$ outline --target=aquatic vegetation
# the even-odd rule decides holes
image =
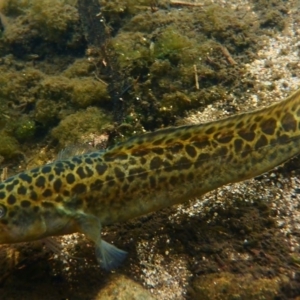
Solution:
[[[69,115],[65,116],[57,126],[52,130],[51,135],[59,141],[61,148],[65,148],[67,145],[71,144],[84,143],[89,141],[89,135],[98,132],[98,133],[105,132],[106,128],[110,126],[112,120],[110,116],[104,111],[98,108],[94,107],[90,107],[85,110],[81,110]]]
[[[63,113],[61,112],[66,106],[67,105],[63,105],[55,102],[55,101],[41,99],[36,101],[34,112],[34,120],[35,120],[47,128],[51,127],[59,122],[60,116]]]
[[[14,17],[6,27],[0,42],[6,45],[7,52],[11,52],[15,55],[19,56],[23,56],[27,54],[44,55],[51,49],[55,48],[60,51],[65,51],[78,50],[84,51],[85,42],[79,22],[79,18],[77,10],[74,6],[70,5],[63,1],[57,0],[51,1],[47,0],[17,1],[12,0],[3,3],[1,11],[6,15]],[[44,46],[48,44],[48,49]]]
[[[153,10],[154,1],[100,1],[102,12],[106,22],[107,38],[105,45],[106,53],[101,53],[100,49],[94,49],[95,55],[89,59],[76,57],[67,64],[61,60],[57,62],[58,70],[49,65],[44,65],[43,58],[55,53],[84,54],[86,44],[77,9],[77,1],[44,0],[40,1],[22,1],[17,5],[18,1],[2,1],[1,11],[12,18],[0,39],[0,50],[4,56],[9,52],[28,61],[37,61],[38,74],[26,85],[18,73],[13,84],[3,82],[4,89],[0,92],[5,100],[13,97],[14,104],[24,106],[32,118],[46,128],[46,133],[69,113],[73,113],[78,107],[85,108],[91,105],[102,107],[114,107],[114,114],[119,116],[118,123],[120,132],[128,136],[135,132],[140,132],[174,124],[189,110],[200,109],[220,98],[227,100],[226,86],[230,84],[235,84],[244,72],[242,61],[244,61],[243,51],[250,52],[259,47],[259,39],[253,17],[247,14],[241,18],[239,12],[226,7],[220,10],[218,5],[208,4],[200,9],[188,10],[171,10],[167,12],[163,9]],[[108,93],[120,95],[122,103],[119,107],[113,97],[110,104]],[[112,35],[113,24],[123,27]],[[7,69],[8,74],[3,75],[4,81],[15,73]],[[239,87],[241,93],[247,86],[246,82]],[[25,70],[26,78],[32,77],[29,70]],[[128,122],[129,115],[134,116],[134,122]],[[238,64],[232,62],[238,54]],[[104,82],[109,83],[109,93],[106,86]],[[15,91],[19,85],[21,91]],[[16,84],[18,77],[21,82]],[[110,70],[104,64],[109,65]]]
[[[2,66],[0,74],[0,101],[4,101],[6,102],[10,101],[17,107],[21,107],[25,106],[29,103],[34,103],[35,101],[36,86],[40,81],[43,77],[43,73],[33,68],[23,68],[22,72],[18,71],[15,69],[7,69]]]
[[[73,89],[72,97],[72,101],[78,106],[82,108],[86,108],[92,105],[99,104],[103,104],[107,103],[108,99],[109,99],[106,88],[107,86],[102,82],[88,78],[82,78],[78,79],[72,79]]]
[[[77,59],[62,72],[62,75],[67,77],[70,78],[87,77],[91,75],[95,70],[96,69],[94,64],[90,63],[86,58],[79,58],[81,59]]]
[[[49,41],[54,42],[60,43],[64,41],[65,37],[69,35],[69,30],[72,30],[77,25],[79,21],[79,17],[76,8],[66,4],[62,1],[58,0],[41,0],[37,1],[33,1],[30,10],[28,17],[31,21],[35,29],[39,30],[41,36],[46,37]],[[75,42],[70,40],[66,43],[73,43]],[[77,26],[76,29],[80,30],[80,26]]]
[[[20,150],[20,146],[17,140],[13,137],[9,135],[2,130],[1,132],[0,130],[0,155],[4,157],[5,158],[13,158]]]
[[[58,102],[63,102],[67,103],[72,100],[71,99],[74,86],[70,79],[66,78],[68,77],[57,75],[59,76],[45,76],[43,80],[39,83],[37,92],[39,96],[39,98],[44,99],[46,99]]]
[[[28,141],[34,136],[36,128],[35,122],[32,120],[30,120],[25,118],[20,120],[19,120],[16,125],[17,125],[15,130],[14,132],[14,136],[20,141]]]

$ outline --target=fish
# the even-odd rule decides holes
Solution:
[[[127,220],[174,205],[183,203],[229,183],[239,182],[263,174],[300,153],[300,89],[284,100],[259,110],[244,113],[208,123],[165,128],[131,138],[103,151],[94,151],[66,158],[62,155],[57,161],[22,172],[0,183],[0,244],[6,244],[31,241],[47,237],[80,232],[95,244],[96,257],[102,268],[108,271],[119,267],[126,257],[127,253],[102,239],[101,234],[102,227]]]

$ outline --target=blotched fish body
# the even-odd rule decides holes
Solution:
[[[0,184],[0,243],[13,243],[38,239],[49,236],[80,232],[96,243],[96,252],[97,258],[104,268],[108,270],[117,266],[124,258],[127,253],[101,240],[101,226],[127,220],[166,207],[183,202],[229,183],[241,181],[261,174],[282,163],[300,152],[300,89],[285,100],[264,109],[231,117],[223,120],[202,124],[165,129],[132,138],[106,151],[89,153],[62,160],[21,173],[8,179]]]

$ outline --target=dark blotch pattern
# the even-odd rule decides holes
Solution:
[[[163,148],[157,147],[155,147],[151,149],[152,151],[153,152],[158,155],[163,155],[164,151]]]
[[[202,149],[203,149],[210,146],[211,145],[209,139],[203,139],[201,140],[195,141],[194,140],[193,145],[196,147],[201,150]]]
[[[190,139],[192,135],[190,132],[186,132],[188,133],[183,134],[180,139],[185,141],[186,140]]]
[[[18,187],[17,192],[19,195],[25,195],[27,191],[27,189],[23,186],[22,185]]]
[[[123,178],[124,180],[125,174],[119,167],[115,167],[114,170],[115,175],[118,179],[122,180]]]
[[[107,165],[103,164],[97,164],[96,166],[96,170],[99,175],[103,175],[107,170],[108,169]]]
[[[13,190],[14,186],[14,184],[10,184],[6,185],[6,188],[7,192],[11,192]]]
[[[184,144],[178,143],[175,144],[171,146],[168,146],[168,150],[175,154],[176,153],[177,153],[183,150],[184,146],[182,145]]]
[[[102,180],[98,179],[90,185],[91,190],[100,190],[102,186],[103,182]]]
[[[244,143],[242,139],[235,139],[234,144],[234,148],[236,153],[238,153],[242,150],[243,144]]]
[[[36,192],[35,191],[31,191],[30,194],[30,199],[34,201],[38,200],[38,196]]]
[[[261,128],[262,132],[268,135],[273,135],[275,133],[276,125],[276,120],[272,118],[270,118],[266,120],[261,123]]]
[[[43,188],[44,187],[46,182],[46,178],[44,176],[40,176],[35,180],[35,184],[38,188],[39,187]]]
[[[81,164],[82,162],[81,158],[77,156],[74,157],[70,160],[77,165]]]
[[[69,184],[73,184],[75,182],[75,178],[74,174],[70,173],[69,172],[66,176],[66,182]]]
[[[7,199],[7,203],[11,205],[15,204],[17,200],[15,196],[11,194],[10,194]]]
[[[21,201],[21,205],[23,208],[27,208],[31,206],[31,202],[27,200],[23,200]]]
[[[81,166],[77,168],[76,172],[79,176],[81,180],[82,179],[86,177],[87,177],[84,171],[84,168]]]
[[[241,153],[241,157],[244,158],[248,156],[252,151],[253,153],[253,150],[250,145],[246,144],[246,145]]]
[[[59,193],[62,186],[62,180],[59,178],[58,178],[54,181],[53,185],[54,191],[57,193]]]
[[[132,151],[132,155],[134,156],[141,157],[147,155],[149,153],[149,149],[141,148],[137,148],[139,149],[133,149]]]
[[[217,129],[213,126],[211,127],[205,131],[206,132],[204,133],[209,135],[215,132],[216,130]]]
[[[140,162],[143,166],[147,161],[147,159],[145,157],[141,157],[140,160]]]
[[[46,198],[49,197],[53,196],[52,195],[52,190],[50,189],[45,189],[47,190],[43,191],[42,196]]]
[[[90,177],[94,175],[94,173],[90,167],[88,166],[85,167],[86,176],[89,177]]]
[[[255,137],[255,132],[251,131],[241,130],[239,131],[238,132],[239,136],[243,139],[249,142],[253,141]]]
[[[267,145],[268,145],[268,141],[266,137],[263,135],[258,139],[258,140],[255,145],[255,149],[258,149],[263,147]]]
[[[85,163],[88,164],[92,164],[93,162],[94,161],[90,158],[89,157],[85,158]]]
[[[72,192],[75,194],[80,194],[86,192],[87,188],[85,184],[80,183],[76,184],[72,189]]]
[[[196,157],[197,153],[197,152],[194,146],[192,146],[188,144],[188,145],[185,146],[185,149],[188,155],[192,158]]]
[[[176,164],[177,165],[177,169],[180,170],[185,170],[190,169],[190,168],[192,164],[192,163],[189,159],[185,157],[181,157]]]
[[[226,156],[228,152],[228,148],[224,146],[220,147],[219,146],[216,150],[216,152],[215,156],[218,157],[222,157]]]
[[[150,169],[152,170],[159,169],[162,165],[162,159],[159,157],[155,157],[151,159],[150,164]]]
[[[105,179],[105,180],[109,187],[110,186],[114,186],[115,184],[115,179],[114,181],[115,178],[113,176],[107,175]]]
[[[44,174],[50,173],[51,171],[51,167],[49,166],[44,166],[43,168],[42,166],[41,172]]]
[[[220,135],[220,133],[217,133],[214,138],[216,138],[214,139],[220,143],[225,144],[231,142],[231,141],[233,138],[233,133],[231,132],[227,132],[224,134]]]
[[[57,166],[55,166],[54,169],[53,169],[56,175],[59,176],[65,172],[65,168]]]
[[[63,194],[65,197],[69,197],[70,196],[70,192],[67,190],[63,190]]]
[[[281,123],[284,130],[287,131],[296,131],[297,127],[297,122],[294,117],[291,113],[286,113],[282,119]]]
[[[277,140],[280,144],[284,144],[288,142],[290,139],[288,135],[284,134],[282,135],[280,135]]]

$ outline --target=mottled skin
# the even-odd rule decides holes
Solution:
[[[100,236],[101,226],[123,221],[200,196],[225,184],[244,180],[262,174],[287,160],[300,152],[300,89],[285,100],[267,108],[217,121],[203,124],[164,129],[133,138],[104,152],[94,152],[59,161],[21,173],[8,179],[0,185],[0,243],[10,243],[33,240],[52,235],[59,235],[80,231],[95,242],[98,259],[106,270],[118,265],[124,257],[124,252],[102,241]]]

